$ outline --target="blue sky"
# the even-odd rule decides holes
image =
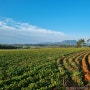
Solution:
[[[0,39],[1,43],[8,43],[10,42],[15,43],[19,43],[19,42],[23,43],[27,43],[32,42],[30,43],[47,42],[55,42],[64,40],[69,39],[74,39],[79,40],[77,39],[83,38],[87,39],[90,38],[90,0],[0,0],[0,23],[1,21],[0,28]],[[17,28],[16,26],[17,24]],[[23,29],[24,27],[24,31]],[[26,35],[23,35],[24,34]],[[24,37],[26,38],[23,38]]]

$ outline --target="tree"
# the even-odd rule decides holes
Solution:
[[[77,47],[80,47],[84,45],[85,40],[83,39],[81,39],[77,41]]]
[[[90,46],[90,38],[89,40],[88,38],[87,43],[89,43],[88,45]]]
[[[88,39],[87,42],[90,42],[90,39]]]

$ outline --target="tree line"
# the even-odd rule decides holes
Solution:
[[[8,45],[4,45],[0,44],[0,49],[17,49],[17,47],[16,46]]]
[[[87,40],[85,43],[85,40],[84,39],[80,39],[77,41],[77,44],[76,44],[77,47],[83,47],[83,46],[87,46],[87,43],[89,43],[90,42],[90,39]],[[86,42],[88,42],[86,43]]]

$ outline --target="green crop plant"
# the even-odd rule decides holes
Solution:
[[[40,49],[29,49],[17,50],[0,50],[0,90],[50,90],[54,87],[58,88],[62,88],[60,86],[62,83],[60,79],[61,77],[65,77],[67,75],[69,76],[66,69],[64,64],[58,61],[58,66],[57,63],[57,59],[63,56],[63,58],[71,53],[74,53],[79,51],[86,50],[85,48],[42,48]]]

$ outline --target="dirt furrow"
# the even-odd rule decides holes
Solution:
[[[88,59],[89,53],[88,53],[83,57],[82,62],[82,67],[84,74],[85,81],[90,81],[90,72],[88,68]]]
[[[60,75],[64,75],[64,77],[67,76],[69,76],[67,77],[71,80],[66,81],[67,85],[72,86],[83,86],[87,85],[90,80],[90,50],[84,50],[86,51],[76,52],[78,53],[73,53],[69,55],[69,54],[58,59],[57,62],[58,70],[60,71]],[[73,84],[70,83],[74,82],[73,83]]]

